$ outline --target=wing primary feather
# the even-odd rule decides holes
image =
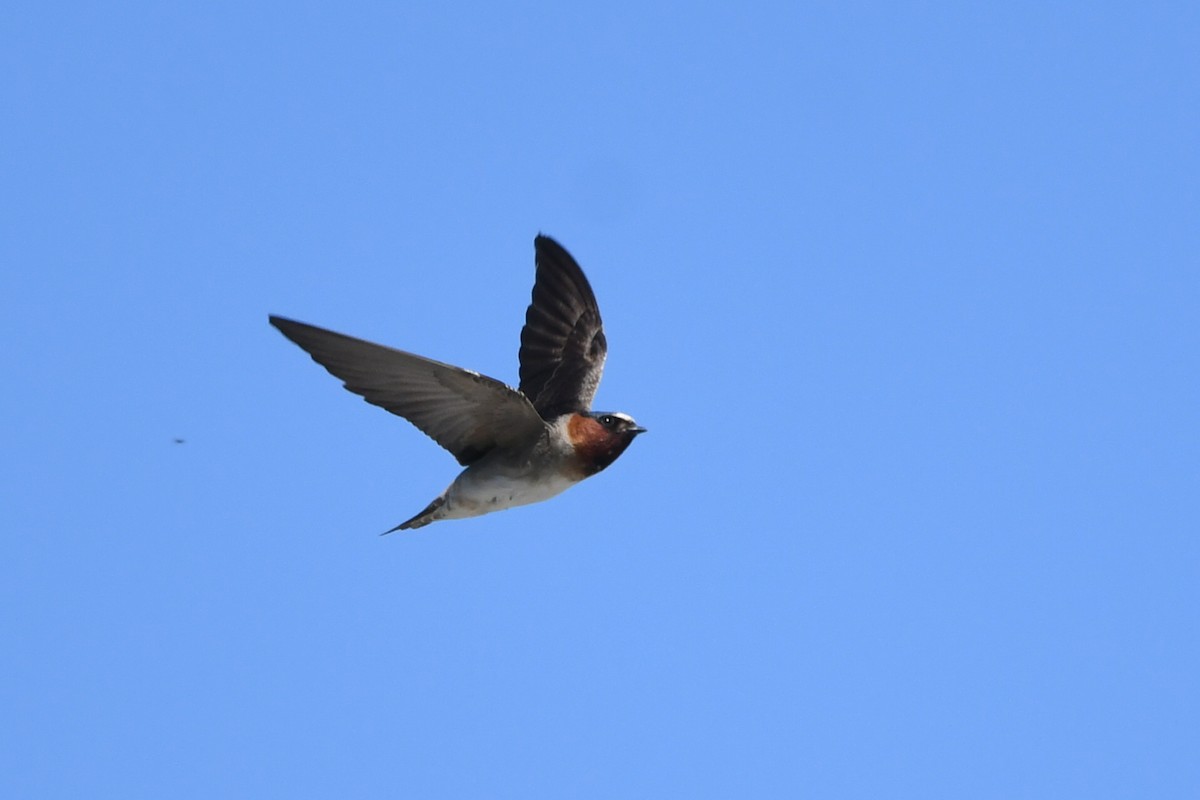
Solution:
[[[563,413],[589,409],[602,375],[607,349],[600,312],[591,286],[575,259],[560,245],[549,237],[540,234],[535,240],[536,278],[521,338],[520,361],[520,389],[531,401],[542,418],[549,420]]]
[[[341,381],[348,390],[405,419],[450,451],[462,465],[469,465],[499,446],[515,447],[527,443],[540,434],[545,425],[526,396],[500,382],[480,374],[402,351],[278,316],[270,316],[270,323]]]

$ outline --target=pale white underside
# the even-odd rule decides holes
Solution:
[[[490,475],[482,480],[467,470],[446,491],[446,502],[442,509],[445,519],[456,519],[476,516],[517,506],[541,502],[559,494],[578,482],[561,476],[540,476],[536,481],[517,475]]]
[[[572,454],[567,433],[567,419],[563,418],[550,425],[547,432],[552,434],[544,439],[537,457],[537,466],[529,462],[517,466],[481,465],[463,471],[445,492],[446,502],[439,511],[438,518],[455,519],[477,516],[518,506],[540,502],[552,498],[579,482],[583,476],[571,477],[561,467]]]

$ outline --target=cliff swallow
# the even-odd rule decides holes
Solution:
[[[405,418],[455,456],[464,469],[450,485],[421,512],[386,532],[419,528],[437,520],[466,518],[545,500],[610,466],[644,429],[625,413],[589,410],[603,372],[607,349],[601,318],[592,289],[575,259],[553,239],[540,235],[535,240],[536,277],[521,337],[518,390],[482,374],[277,316],[269,316],[270,323],[364,400]]]

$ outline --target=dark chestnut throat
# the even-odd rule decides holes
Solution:
[[[633,436],[626,434],[609,434],[606,441],[587,442],[581,447],[577,446],[576,450],[580,456],[585,475],[590,476],[601,471],[613,463],[627,448],[631,444]]]
[[[585,477],[594,475],[608,467],[630,446],[635,434],[627,432],[610,432],[595,420],[587,417],[574,417],[569,425],[570,433],[575,451],[579,459],[580,467]]]

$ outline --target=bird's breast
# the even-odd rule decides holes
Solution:
[[[561,469],[537,469],[532,467],[518,472],[496,469],[465,470],[450,488],[447,499],[457,512],[465,517],[543,501],[558,495],[578,481],[573,475]]]

